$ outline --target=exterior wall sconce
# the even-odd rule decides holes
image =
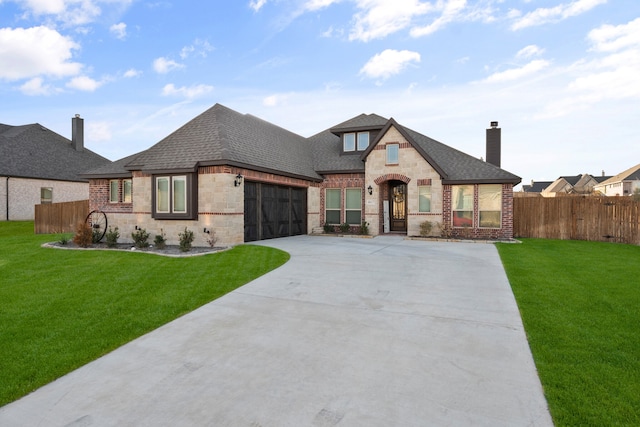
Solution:
[[[371,195],[373,194],[373,189],[371,185],[369,185],[367,189],[370,196]]]
[[[134,228],[137,232],[137,230],[141,230],[142,229],[138,226],[136,224]]]
[[[207,234],[210,234],[210,230],[209,230],[205,227],[203,232]]]
[[[239,172],[238,174],[235,178],[234,182],[234,186],[237,187],[241,185],[242,183],[243,177]]]

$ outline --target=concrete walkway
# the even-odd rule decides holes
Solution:
[[[292,259],[282,267],[209,304],[126,345],[19,400],[0,409],[0,426],[315,426],[552,426],[551,420],[514,299],[494,245],[488,244],[427,242],[380,236],[373,239],[300,236],[258,243],[290,251]]]

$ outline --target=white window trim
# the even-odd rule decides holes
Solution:
[[[362,188],[356,187],[352,187],[350,188],[346,188],[345,191],[345,204],[344,202],[345,210],[345,222],[348,222],[347,217],[348,217],[347,212],[356,211],[360,212],[360,222],[356,223],[348,223],[351,225],[361,225],[362,221]],[[359,193],[359,198],[358,209],[348,208],[347,205],[347,194],[350,190],[352,191],[357,190]]]
[[[109,183],[109,203],[118,203],[119,201],[119,180],[110,180]],[[115,184],[116,186],[115,191],[115,195],[113,189],[114,191],[113,185]]]
[[[389,143],[384,147],[386,148],[385,152],[386,158],[386,164],[389,165],[395,165],[399,164],[399,143]],[[396,157],[395,161],[390,161],[390,152],[392,147],[396,147]]]
[[[368,147],[370,143],[370,133],[368,132],[358,132],[356,138],[356,150],[359,151],[365,151]],[[362,135],[366,135],[367,137],[367,142],[366,146],[361,146],[361,140],[360,136]]]
[[[327,220],[327,211],[338,212],[339,218],[341,213],[343,204],[341,188],[326,188],[325,191],[325,222],[331,225],[338,225],[340,224],[340,220],[336,223],[329,223]],[[327,199],[328,201],[327,192],[330,190],[336,190],[339,192],[340,196],[340,206],[337,208],[328,208],[327,205]]]
[[[433,196],[432,190],[432,186],[430,185],[422,185],[418,186],[418,197],[420,198],[421,190],[421,189],[425,188],[429,188],[428,192],[429,198],[428,196],[429,202],[429,210],[421,210],[420,207],[420,199],[418,201],[418,211],[421,213],[428,213],[432,212],[432,194]]]
[[[356,133],[352,132],[348,133],[343,134],[343,151],[346,152],[354,152],[356,151],[357,143],[357,138]],[[348,149],[346,144],[347,138],[347,136],[353,136],[353,148]]]

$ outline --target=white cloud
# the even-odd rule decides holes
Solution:
[[[183,60],[190,56],[194,56],[207,57],[208,53],[215,49],[213,47],[207,40],[196,39],[191,45],[186,46],[181,49],[180,56]]]
[[[126,71],[123,76],[126,78],[133,78],[142,75],[142,71],[138,70],[132,68]]]
[[[355,23],[349,36],[349,40],[358,40],[366,42],[374,39],[383,38],[390,34],[394,33],[409,26],[415,16],[423,15],[434,10],[434,7],[429,3],[424,3],[417,0],[396,0],[392,1],[384,0],[357,0],[357,5],[360,10],[354,17]]]
[[[412,63],[419,63],[421,58],[419,53],[406,50],[399,51],[397,50],[387,49],[371,58],[361,69],[359,73],[368,77],[386,79],[399,73]]]
[[[165,74],[176,69],[180,69],[185,67],[184,64],[181,64],[169,59],[162,57],[155,59],[153,63],[153,67],[156,72],[161,74]]]
[[[102,13],[101,5],[113,8],[122,9],[128,7],[134,0],[24,0],[16,2],[25,10],[26,15],[33,15],[37,17],[44,16],[69,26],[79,26],[94,22]]]
[[[316,11],[329,6],[335,3],[337,3],[341,0],[307,0],[304,7],[306,11]]]
[[[635,102],[640,98],[640,86],[637,79],[640,74],[640,19],[636,19],[627,23],[616,26],[608,25],[603,25],[591,31],[588,35],[588,39],[592,44],[591,51],[604,54],[589,61],[582,60],[568,67],[567,74],[574,76],[554,102],[548,104],[540,117],[561,117],[576,111],[591,109],[597,104],[601,104],[611,100],[619,101],[628,100]]]
[[[59,77],[75,75],[79,73],[82,68],[82,64],[75,62],[71,62],[72,51],[78,49],[79,45],[70,38],[62,35],[55,30],[42,26],[29,28],[0,28],[0,35],[0,78],[11,80],[18,80],[43,75]]]
[[[126,24],[121,22],[122,23],[114,24],[112,25],[109,30],[115,37],[121,40],[125,39],[127,35]]]
[[[211,92],[213,90],[213,86],[206,85],[202,84],[198,85],[193,85],[189,87],[177,87],[173,84],[168,84],[163,87],[162,94],[164,96],[178,96],[183,97],[189,99],[194,99]]]
[[[517,52],[516,57],[517,58],[523,58],[527,59],[532,57],[541,55],[545,50],[541,48],[536,45],[529,45]]]
[[[262,105],[268,107],[275,107],[284,105],[287,101],[294,94],[288,93],[290,94],[275,94],[265,97],[262,101]]]
[[[267,0],[251,0],[249,3],[249,7],[255,11],[256,12],[258,12],[267,2]]]
[[[633,47],[640,48],[640,18],[635,19],[626,24],[616,26],[610,25],[604,25],[591,31],[588,35],[588,39],[593,43],[593,50],[603,52],[607,52],[616,51],[624,48]]]
[[[514,68],[500,72],[495,73],[485,79],[484,82],[491,83],[496,83],[517,80],[536,73],[549,66],[551,62],[544,60],[534,60],[523,66],[518,68]]]
[[[412,37],[417,37],[429,35],[443,28],[446,24],[460,19],[461,12],[466,8],[466,0],[451,0],[443,4],[441,16],[437,18],[431,23],[425,26],[417,27],[412,28],[411,33]]]
[[[66,86],[70,88],[83,91],[92,92],[98,88],[104,83],[95,80],[87,76],[78,76],[73,78],[68,82]]]
[[[539,8],[522,16],[518,16],[514,23],[510,26],[512,30],[518,30],[529,27],[558,22],[566,19],[586,12],[599,5],[606,3],[608,0],[577,0],[564,4],[560,4],[554,7],[548,8]]]
[[[44,84],[43,85],[44,81],[42,77],[34,77],[26,82],[20,86],[20,91],[24,94],[28,96],[50,95],[56,93],[58,90],[50,85]]]

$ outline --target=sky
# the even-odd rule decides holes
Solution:
[[[261,118],[307,138],[362,113],[375,113],[476,157],[485,157],[485,129],[497,120],[502,131],[502,167],[522,178],[524,184],[586,173],[613,175],[640,163],[640,0],[631,0],[180,0],[0,0],[0,123],[15,125],[38,123],[70,139],[72,118],[76,113],[85,119],[85,147],[113,161],[146,149],[216,103]]]

